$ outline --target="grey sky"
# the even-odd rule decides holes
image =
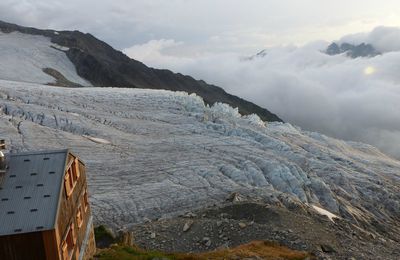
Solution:
[[[400,26],[400,2],[393,0],[378,1],[364,0],[340,0],[332,1],[310,0],[170,0],[116,0],[110,1],[98,0],[3,0],[0,3],[0,19],[25,25],[44,28],[67,29],[76,29],[92,33],[119,49],[145,43],[151,40],[172,39],[178,42],[183,42],[187,53],[199,51],[219,52],[219,50],[251,53],[264,47],[276,45],[299,44],[319,39],[332,40],[353,32],[368,31],[379,25],[394,26]]]

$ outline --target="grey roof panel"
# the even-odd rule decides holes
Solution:
[[[0,189],[0,236],[14,234],[34,232],[54,229],[59,201],[60,190],[63,179],[68,150],[61,150],[57,151],[48,151],[28,153],[12,154],[7,157],[9,168],[7,171]]]

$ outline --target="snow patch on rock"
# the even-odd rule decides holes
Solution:
[[[100,138],[93,137],[85,135],[82,136],[85,137],[90,140],[96,143],[101,144],[111,144],[111,142],[107,140]]]
[[[317,211],[320,215],[323,215],[327,217],[333,222],[334,222],[334,219],[338,219],[339,217],[336,215],[322,208],[315,205],[312,205],[312,208]]]
[[[51,68],[58,71],[67,79],[72,82],[85,86],[92,86],[89,82],[79,76],[73,63],[69,60],[64,51],[68,51],[68,48],[51,43],[50,39],[43,36],[25,34],[17,32],[7,33],[0,32],[0,79],[47,84],[56,82],[54,78],[42,71],[45,68]]]

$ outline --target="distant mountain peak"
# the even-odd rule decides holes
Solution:
[[[260,51],[254,55],[249,56],[242,58],[242,61],[251,61],[259,58],[263,58],[267,56],[268,54],[267,50],[265,49],[264,49]]]
[[[370,44],[362,43],[358,45],[354,45],[349,43],[341,43],[340,45],[337,43],[333,42],[333,43],[329,45],[325,52],[327,54],[332,56],[341,54],[346,53],[347,56],[352,58],[365,57],[374,57],[382,54],[374,48],[374,46]]]

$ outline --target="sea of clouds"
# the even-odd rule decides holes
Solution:
[[[243,57],[235,53],[206,53],[192,57],[179,54],[179,49],[184,47],[184,43],[167,40],[154,40],[142,45],[137,45],[123,50],[127,55],[141,61],[150,66],[170,69],[176,72],[180,72],[222,87],[229,92],[254,102],[277,114],[284,120],[308,130],[317,131],[327,135],[347,140],[360,141],[371,144],[396,158],[400,158],[400,28],[379,27],[370,32],[345,36],[337,42],[348,42],[354,44],[369,43],[384,54],[375,57],[351,59],[345,55],[329,56],[323,52],[330,43],[321,41],[301,46],[272,47],[265,50],[266,56]]]

